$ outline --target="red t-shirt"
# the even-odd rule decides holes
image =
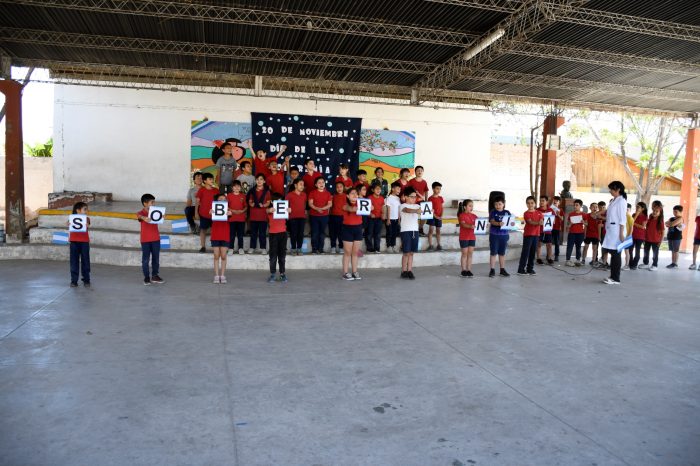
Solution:
[[[584,219],[587,223],[587,226],[585,232],[585,238],[592,238],[599,239],[598,222],[595,218],[593,218],[592,214],[585,214]]]
[[[644,224],[647,220],[648,217],[645,214],[641,213],[636,218],[634,221],[634,225],[632,235],[634,240],[645,240],[646,236],[646,228],[639,227],[637,224]]]
[[[561,214],[562,216],[561,210],[557,211],[559,212],[557,215],[557,212],[550,208],[555,214],[555,218],[553,228],[554,229],[552,230],[561,231],[562,227],[562,221]]]
[[[369,198],[372,204],[371,212],[370,218],[382,218],[382,212],[385,200],[385,198],[381,196],[375,196],[373,193]]]
[[[476,226],[476,222],[478,217],[472,213],[462,212],[458,217],[458,221],[460,222],[459,240],[476,240],[475,229],[471,228],[464,228],[461,223],[465,223],[469,225],[473,225]]]
[[[345,185],[346,190],[354,186],[353,180],[349,177],[342,178],[341,176],[337,176],[335,180],[333,188],[334,187],[335,189],[335,185],[339,182],[341,182]]]
[[[225,221],[213,221],[211,229],[211,240],[216,241],[230,241],[230,233],[229,222]]]
[[[139,219],[141,229],[140,234],[140,242],[145,243],[157,241],[160,241],[160,236],[158,226],[158,224],[156,224],[145,222]],[[144,209],[135,214],[138,216],[148,217],[148,210]]]
[[[539,222],[544,218],[542,211],[535,210],[533,212],[525,211],[523,216],[526,221],[523,236],[539,236],[541,227],[540,225],[531,225],[527,223],[527,220]]]
[[[286,231],[286,219],[274,219],[273,214],[269,213],[268,215],[269,231],[270,234],[278,233],[282,233]]]
[[[89,242],[89,235],[88,231],[84,231],[86,232],[69,232],[69,242]],[[89,229],[90,223],[90,219],[91,218],[87,217],[87,223]]]
[[[401,178],[398,180],[401,185],[401,190],[399,194],[399,196],[403,196],[404,195],[404,191],[409,185],[410,187],[410,182],[406,181],[405,183],[403,178]]]
[[[257,157],[257,154],[253,160],[255,175],[263,174],[267,177],[270,173],[269,167],[269,163],[273,161],[277,163],[277,156],[269,157],[262,160]]]
[[[424,179],[419,181],[415,178],[414,178],[410,180],[409,179],[408,185],[414,188],[421,199],[424,199],[423,195],[428,192],[428,185],[426,181]]]
[[[252,221],[267,222],[267,216],[266,207],[264,207],[265,203],[271,200],[271,195],[269,191],[264,189],[260,190],[256,188],[248,193],[248,197],[250,213],[250,220]],[[259,201],[258,206],[250,206],[250,202],[254,202],[254,198],[256,195],[261,198]],[[264,196],[262,196],[262,192],[266,192]]]
[[[315,189],[308,194],[308,198],[309,204],[313,199],[314,206],[318,208],[326,206],[330,202],[332,201],[332,197],[331,193],[327,190],[320,191],[317,189]],[[309,209],[310,216],[314,216],[318,217],[323,216],[328,216],[330,211],[326,210],[322,213],[317,211],[313,209]]]
[[[342,208],[347,202],[347,196],[344,192],[339,194],[337,193],[333,195],[333,203],[330,214],[337,216],[343,216],[344,212]]]
[[[216,188],[208,189],[202,187],[197,191],[196,196],[199,200],[199,216],[203,218],[211,218],[210,210],[212,209],[212,205],[214,198],[220,193]]]
[[[583,222],[585,220],[585,214],[582,212],[577,213],[572,211],[566,216],[569,220],[570,227],[569,232],[572,233],[584,233],[585,229]],[[580,216],[582,218],[582,222],[577,224],[571,223],[571,218],[576,216]]]
[[[696,223],[696,227],[694,237],[694,239],[700,239],[700,216],[696,216],[695,223]]]
[[[291,210],[290,219],[302,219],[306,217],[305,213],[307,200],[307,195],[303,192],[299,194],[296,190],[287,194],[286,198],[289,202],[289,206]]]
[[[266,181],[271,192],[280,194],[284,196],[284,191],[285,175],[279,171],[275,174],[269,173],[266,176]]]
[[[442,217],[443,211],[444,199],[440,196],[431,195],[428,199],[428,201],[432,202],[433,208],[433,213],[434,217]]]
[[[659,216],[655,217],[650,215],[648,219],[645,238],[645,241],[651,243],[660,243],[663,239],[664,230],[663,226],[659,231],[658,224],[660,220]]]
[[[343,225],[352,226],[362,225],[362,217],[355,212],[344,211],[343,212]],[[356,201],[350,204],[351,206],[356,207],[357,203]]]
[[[315,185],[315,181],[319,178],[324,177],[321,173],[315,170],[313,174],[306,173],[303,177],[304,184],[306,193],[309,194],[311,191],[316,189]]]
[[[243,210],[247,205],[246,200],[246,196],[242,193],[235,194],[230,192],[227,196],[229,210]],[[228,219],[229,222],[246,222],[246,212],[238,214],[232,214]]]

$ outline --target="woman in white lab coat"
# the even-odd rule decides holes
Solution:
[[[620,285],[621,258],[621,254],[617,249],[618,245],[624,241],[626,236],[627,214],[627,197],[623,183],[619,181],[613,181],[608,186],[613,199],[610,203],[607,210],[605,227],[606,233],[602,246],[610,255],[610,260],[611,272],[610,277],[605,279],[604,283],[611,285]]]

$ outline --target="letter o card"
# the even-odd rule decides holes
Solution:
[[[289,201],[285,200],[279,200],[277,201],[273,201],[272,206],[273,204],[273,219],[289,219]]]
[[[228,219],[227,213],[228,207],[228,201],[214,201],[212,204],[212,221],[227,221]]]
[[[357,201],[357,215],[364,216],[370,216],[371,210],[371,204],[372,206],[370,199],[366,198],[358,198]]]
[[[150,206],[148,215],[150,223],[157,224],[162,224],[164,223],[166,207]]]
[[[69,217],[69,232],[87,232],[87,216],[80,214],[70,214]]]
[[[433,207],[432,202],[421,202],[420,205],[420,219],[422,220],[426,220],[433,219]]]

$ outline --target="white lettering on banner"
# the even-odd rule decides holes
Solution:
[[[369,216],[371,212],[371,203],[370,199],[364,198],[358,198],[357,201],[357,215],[365,216]]]
[[[475,234],[478,235],[483,235],[488,234],[490,225],[489,222],[489,218],[485,217],[481,218],[477,218],[475,224]]]
[[[149,209],[148,218],[149,216],[150,223],[157,224],[163,224],[165,215],[166,207],[152,206]]]
[[[553,230],[553,226],[555,218],[555,216],[551,214],[545,214],[544,217],[543,232],[550,232]]]
[[[273,201],[273,219],[288,219],[289,215],[289,210],[288,212],[289,205],[289,201],[283,200],[279,200],[277,201]]]
[[[214,201],[212,204],[212,221],[227,221],[227,217],[228,203],[227,201]]]
[[[423,220],[429,219],[433,219],[433,207],[432,202],[421,202],[420,205],[420,219]]]
[[[82,214],[73,214],[69,216],[69,232],[87,232],[87,216]]]

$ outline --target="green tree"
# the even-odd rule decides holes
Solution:
[[[53,141],[51,137],[47,142],[43,143],[38,143],[33,146],[31,146],[25,143],[25,153],[32,157],[52,157]]]

